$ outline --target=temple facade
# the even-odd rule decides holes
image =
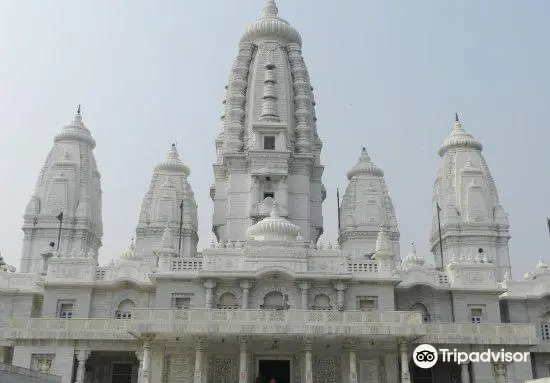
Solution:
[[[515,383],[550,376],[550,268],[541,260],[523,280],[512,280],[509,250],[510,226],[480,144],[465,128],[457,116],[439,150],[442,165],[434,184],[431,244],[436,266],[429,266],[413,245],[401,251],[399,226],[383,171],[363,148],[347,173],[348,185],[339,206],[339,236],[330,242],[324,240],[322,207],[327,193],[323,184],[322,141],[318,132],[313,89],[302,53],[302,40],[298,31],[279,16],[274,0],[266,0],[261,16],[242,33],[222,104],[221,127],[215,141],[216,151],[210,195],[214,206],[212,228],[215,239],[207,249],[198,250],[197,206],[189,180],[190,168],[184,164],[175,144],[169,145],[165,157],[153,168],[150,186],[143,199],[135,236],[125,252],[105,266],[97,263],[103,235],[101,177],[93,152],[96,144],[79,108],[72,122],[61,129],[46,160],[24,214],[22,255],[19,271],[0,260],[0,363],[60,376],[63,383],[267,383],[273,378],[279,383]],[[449,361],[444,359],[443,349],[460,352],[507,351],[527,356],[522,360]],[[428,343],[438,350],[438,360],[432,368],[418,368],[416,346]]]

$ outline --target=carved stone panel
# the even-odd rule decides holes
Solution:
[[[333,383],[337,383],[337,366],[335,358],[316,358],[316,362],[314,372],[314,382]]]
[[[379,361],[375,359],[370,360],[361,360],[359,368],[359,383],[380,383],[379,366]]]
[[[214,372],[213,377],[213,383],[232,383],[238,381],[238,367],[236,359],[233,357],[216,357],[213,368]]]

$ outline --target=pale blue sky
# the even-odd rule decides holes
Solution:
[[[459,112],[465,128],[484,144],[484,151],[512,226],[511,257],[516,279],[532,268],[539,257],[550,258],[550,245],[545,216],[550,215],[549,202],[548,156],[550,97],[550,1],[519,1],[487,0],[441,1],[280,0],[280,15],[301,31],[305,58],[316,94],[319,133],[324,143],[322,159],[326,167],[323,179],[328,195],[324,205],[325,241],[337,239],[335,190],[347,186],[346,171],[356,163],[362,145],[366,146],[375,163],[383,169],[396,210],[405,255],[410,242],[415,240],[419,252],[432,259],[428,244],[431,216],[432,187],[439,165],[437,150],[452,127],[454,112]],[[22,215],[54,137],[61,127],[72,119],[76,105],[82,104],[84,120],[97,142],[95,153],[102,175],[104,236],[99,260],[104,264],[124,250],[136,227],[141,204],[155,165],[163,159],[169,143],[177,141],[184,162],[191,167],[190,181],[199,205],[201,247],[209,245],[212,207],[209,195],[215,151],[213,141],[218,133],[222,97],[243,28],[260,14],[263,0],[203,1],[148,0],[38,1],[0,0],[0,173],[4,179],[0,188],[0,250],[7,260],[19,267]]]

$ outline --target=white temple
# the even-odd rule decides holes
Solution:
[[[202,252],[198,251],[197,205],[188,178],[191,170],[182,161],[175,145],[169,146],[165,159],[154,167],[149,189],[144,197],[134,239],[118,258],[105,266],[97,263],[103,234],[101,178],[93,152],[96,144],[79,110],[71,123],[61,129],[39,175],[37,184],[24,213],[24,241],[19,272],[0,259],[0,335],[0,362],[60,376],[63,383],[251,383],[275,377],[279,383],[434,383],[438,382],[513,383],[550,376],[550,270],[543,260],[522,280],[511,280],[508,216],[499,202],[496,186],[482,152],[482,145],[463,127],[458,117],[439,151],[442,165],[434,186],[431,243],[437,267],[429,267],[413,245],[401,254],[398,224],[382,169],[375,164],[364,148],[347,174],[349,183],[341,201],[338,239],[329,244],[318,241],[323,231],[322,206],[326,196],[313,90],[301,50],[302,40],[297,30],[280,18],[274,0],[266,0],[261,17],[244,30],[224,97],[221,129],[215,140],[217,152],[210,195],[215,206],[211,226],[217,240]],[[412,360],[415,346],[426,343],[438,348],[470,352],[492,350],[529,353],[529,361],[439,362],[432,369],[419,369]]]

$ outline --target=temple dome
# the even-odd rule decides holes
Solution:
[[[72,122],[64,126],[64,127],[54,138],[55,143],[62,141],[83,141],[89,144],[93,150],[96,145],[95,141],[92,137],[89,131],[82,121],[82,117],[81,110],[80,106],[79,106]]]
[[[275,206],[270,216],[251,226],[247,229],[246,236],[255,240],[262,240],[289,241],[295,241],[300,233],[300,227],[294,224],[285,218],[278,216]]]
[[[417,254],[416,249],[414,243],[412,243],[411,246],[410,251],[406,258],[405,259],[405,263],[409,265],[419,266],[423,266],[425,264],[425,260],[422,256]]]
[[[176,172],[183,173],[187,178],[190,174],[190,168],[183,163],[180,158],[175,143],[172,143],[167,153],[164,161],[158,164],[155,168],[156,171],[163,171],[163,170]]]
[[[439,155],[442,156],[451,148],[463,147],[475,149],[482,151],[482,145],[479,141],[475,140],[472,134],[466,132],[459,120],[458,115],[455,115],[455,123],[452,131],[450,135],[446,137],[441,147],[438,152]]]
[[[251,42],[255,43],[261,41],[272,40],[280,41],[286,43],[296,43],[301,45],[301,37],[298,31],[294,28],[286,21],[278,17],[278,9],[274,0],[266,0],[263,10],[262,15],[258,20],[247,26],[240,39],[241,42]]]
[[[141,257],[135,247],[134,240],[133,237],[128,248],[121,253],[120,258],[122,260],[136,260],[141,259]]]
[[[369,174],[374,175],[379,177],[383,177],[384,175],[383,171],[375,165],[372,161],[365,148],[363,146],[360,157],[356,165],[351,169],[347,173],[347,177],[350,181],[354,176],[365,174]]]

